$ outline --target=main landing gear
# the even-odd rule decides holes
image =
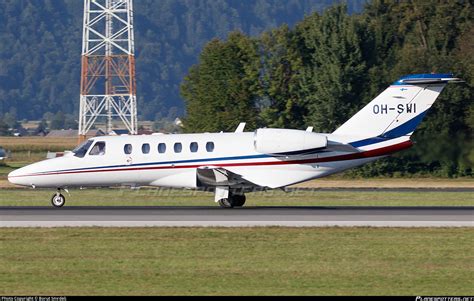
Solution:
[[[57,208],[63,207],[65,203],[65,199],[64,195],[61,194],[61,189],[58,188],[57,192],[54,194],[51,200],[52,205]]]
[[[246,198],[244,194],[233,194],[229,192],[228,196],[227,198],[223,198],[218,200],[219,205],[223,208],[241,207],[245,204]]]

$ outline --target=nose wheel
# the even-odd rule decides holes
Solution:
[[[55,194],[53,196],[51,200],[52,205],[57,208],[63,207],[65,203],[65,198],[60,192],[60,190],[57,190],[59,191]]]

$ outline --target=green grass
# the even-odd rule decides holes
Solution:
[[[247,206],[474,206],[474,194],[470,192],[427,192],[423,191],[415,192],[363,191],[306,191],[302,190],[286,193],[279,190],[251,193],[247,195]],[[122,189],[89,189],[87,190],[70,190],[71,195],[64,193],[66,197],[66,206],[178,206],[215,205],[213,193],[188,190],[158,189],[142,189],[138,190]],[[50,206],[50,199],[54,191],[50,190],[16,189],[0,189],[0,206]]]
[[[34,153],[41,152],[56,151],[60,152],[69,149],[73,149],[77,145],[78,141],[78,137],[68,138],[61,137],[59,138],[37,137],[0,137],[0,145],[4,148],[14,153],[19,152],[30,152]]]
[[[227,295],[470,295],[474,294],[474,275],[473,230],[469,228],[426,228],[418,229],[382,228],[198,228],[59,228],[55,229],[0,229],[0,295]]]
[[[9,173],[15,169],[15,168],[12,167],[8,165],[0,165],[0,177],[2,177],[2,178],[7,176],[8,174]]]
[[[47,151],[43,152],[39,152],[17,151],[12,154],[12,157],[8,158],[7,161],[8,165],[18,168],[25,166],[29,164],[41,161],[46,159],[47,155]]]

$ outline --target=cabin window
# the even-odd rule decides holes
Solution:
[[[150,145],[148,144],[143,144],[142,147],[142,153],[145,154],[149,154],[150,150]]]
[[[88,140],[78,146],[72,151],[76,157],[83,158],[92,144],[93,142],[93,140]]]
[[[158,152],[161,153],[165,153],[166,151],[166,144],[164,143],[159,143],[158,146]]]
[[[174,145],[174,149],[175,153],[181,153],[182,149],[182,144],[180,143],[175,143]]]
[[[94,156],[98,156],[105,155],[106,146],[105,142],[97,142],[92,148],[90,152],[89,151],[89,155]]]
[[[124,153],[127,154],[131,154],[132,152],[132,145],[130,144],[126,144],[124,147]]]
[[[190,145],[190,151],[194,153],[196,153],[198,150],[198,143],[196,142],[192,142]]]
[[[213,152],[215,147],[213,142],[207,142],[206,144],[206,148],[207,152]]]

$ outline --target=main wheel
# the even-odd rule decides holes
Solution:
[[[218,202],[220,206],[220,207],[225,208],[233,208],[234,206],[234,205],[230,198],[222,198],[224,199],[220,199]]]
[[[65,197],[61,194],[54,194],[51,200],[53,206],[57,208],[64,206],[65,202]]]
[[[233,195],[233,202],[235,207],[241,207],[245,204],[246,198],[246,196],[242,194],[243,195]]]

